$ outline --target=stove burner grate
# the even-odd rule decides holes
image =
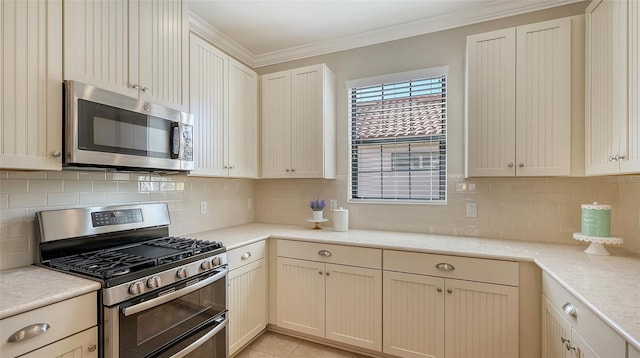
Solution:
[[[192,239],[188,239],[179,237],[166,237],[164,238],[156,239],[145,243],[145,245],[183,250],[192,250],[193,254],[197,254],[214,250],[222,247],[222,244],[217,242]]]
[[[51,261],[51,266],[68,271],[80,273],[102,278],[109,278],[124,275],[132,271],[154,266],[156,265],[155,259],[113,251],[102,251],[96,252],[80,254]]]

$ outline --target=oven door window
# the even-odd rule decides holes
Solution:
[[[123,313],[124,309],[120,310],[119,332],[120,352],[120,357],[146,357],[159,350],[163,350],[206,326],[211,325],[218,316],[226,310],[226,279],[220,279],[194,291],[159,305],[128,316]],[[179,290],[189,291],[189,287],[183,283],[180,286],[163,290],[159,293],[139,300],[128,305],[130,307],[161,296],[165,293],[179,292]]]
[[[204,328],[157,355],[152,356],[155,358],[168,358],[176,356],[187,358],[227,358],[227,332],[226,328],[227,320],[221,319]]]
[[[171,158],[171,139],[175,122],[164,119],[80,99],[78,103],[79,116],[78,125],[78,149],[111,153],[160,158]]]

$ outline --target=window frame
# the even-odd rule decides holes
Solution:
[[[424,140],[427,135],[415,139],[416,144],[425,144],[429,143],[436,144],[440,151],[445,151],[442,156],[444,163],[434,170],[438,171],[441,182],[440,199],[383,198],[359,198],[354,196],[354,188],[353,178],[357,160],[354,156],[353,150],[356,127],[354,123],[354,107],[355,97],[351,91],[355,88],[382,85],[389,83],[405,82],[445,76],[445,98],[444,103],[447,107],[448,93],[448,66],[439,66],[412,71],[403,72],[346,81],[348,112],[348,170],[347,187],[348,191],[347,200],[350,203],[403,204],[432,205],[446,205],[448,197],[448,153],[446,149],[448,142],[448,112],[445,106],[444,127],[444,134],[432,135],[432,140]],[[377,141],[381,144],[390,144],[396,140],[392,138],[386,139],[371,140],[374,145]],[[401,142],[409,144],[414,140],[406,140]]]

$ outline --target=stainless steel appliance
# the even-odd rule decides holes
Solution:
[[[100,357],[109,358],[152,357],[202,357],[219,358],[228,357],[227,316],[227,260],[226,249],[221,243],[168,236],[170,220],[167,204],[163,203],[68,209],[36,212],[38,235],[37,262],[42,266],[99,281],[102,285],[99,300]]]
[[[65,168],[107,168],[131,170],[175,172],[186,172],[194,169],[193,152],[193,125],[194,119],[192,115],[85,84],[74,81],[64,81],[64,146],[65,150],[63,164]]]

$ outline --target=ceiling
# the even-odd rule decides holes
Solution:
[[[404,38],[494,19],[581,1],[577,0],[190,0],[191,25],[195,32],[207,38],[223,49],[251,66],[256,67]]]

